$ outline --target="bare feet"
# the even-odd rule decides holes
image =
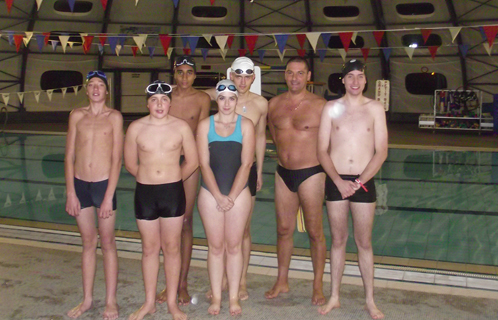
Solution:
[[[249,297],[246,284],[242,284],[242,282],[239,286],[239,299],[242,301],[247,300]]]
[[[156,302],[161,304],[162,303],[167,301],[167,294],[166,289],[167,288],[163,289],[160,293],[156,295]]]
[[[313,305],[323,305],[326,301],[325,296],[324,298],[323,292],[321,289],[317,290],[314,289],[313,291],[312,302]]]
[[[282,283],[282,284],[277,281],[273,287],[273,288],[268,291],[265,293],[265,297],[268,299],[272,299],[277,297],[280,293],[284,293],[289,292],[289,288],[288,283]]]
[[[119,311],[118,305],[115,303],[109,303],[111,304],[107,304],[105,310],[103,314],[103,319],[106,320],[114,320],[118,318],[119,316],[118,309]]]
[[[77,318],[92,307],[92,301],[83,301],[78,305],[69,311],[68,311],[67,315],[71,318]]]
[[[216,299],[212,298],[211,300],[211,304],[208,309],[208,313],[212,315],[217,315],[220,313],[221,305],[221,299]]]
[[[372,302],[366,304],[365,309],[370,315],[372,319],[382,319],[384,318],[384,314],[377,308],[374,302]]]
[[[156,311],[155,304],[153,305],[147,306],[145,303],[142,307],[129,316],[128,320],[141,320],[148,314],[154,314]]]
[[[187,319],[187,315],[183,312],[177,307],[168,307],[168,311],[172,316],[174,320],[185,320]]]
[[[184,288],[179,288],[178,293],[178,304],[182,306],[187,305],[190,303],[191,299],[186,287]]]
[[[333,298],[331,297],[326,305],[322,306],[318,308],[318,312],[323,315],[324,315],[331,311],[332,310],[340,307],[340,303],[338,298]]]
[[[228,282],[226,278],[226,277],[223,278],[222,287],[222,292],[228,290]],[[209,300],[211,300],[213,296],[212,294],[212,290],[211,289],[206,292],[205,297]]]
[[[229,309],[231,316],[235,316],[241,314],[242,312],[242,310],[238,300],[231,300],[230,303],[230,307]]]

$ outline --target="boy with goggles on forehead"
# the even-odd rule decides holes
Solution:
[[[147,104],[150,114],[131,123],[126,134],[124,156],[126,169],[136,178],[136,185],[134,205],[137,224],[142,240],[142,265],[145,293],[145,302],[141,308],[130,315],[129,320],[142,320],[145,315],[155,313],[157,279],[159,268],[159,253],[162,248],[164,258],[164,269],[167,283],[166,298],[169,313],[176,319],[186,319],[186,315],[178,308],[177,295],[181,264],[181,235],[186,205],[186,198],[183,184],[198,167],[197,149],[192,130],[186,122],[169,114],[171,102],[170,97],[172,90],[170,85],[158,80],[146,88]],[[180,166],[180,157],[183,153],[184,161]]]
[[[93,288],[96,269],[96,250],[99,236],[103,255],[106,290],[106,306],[103,315],[103,319],[118,319],[118,307],[116,299],[118,268],[118,262],[114,231],[117,207],[115,190],[117,185],[122,162],[123,134],[123,119],[120,112],[106,106],[106,100],[108,93],[108,84],[106,75],[101,71],[92,71],[87,74],[86,85],[86,94],[90,103],[86,107],[75,109],[70,113],[65,154],[65,176],[67,192],[66,207],[68,214],[75,217],[82,239],[83,248],[82,257],[83,301],[66,314],[71,318],[77,318],[93,306]],[[98,226],[95,225],[95,210],[98,218]]]
[[[244,265],[240,287],[240,299],[244,300],[248,299],[247,282],[247,272],[250,258],[251,246],[250,222],[256,198],[256,192],[261,189],[263,182],[262,172],[263,166],[264,156],[266,149],[266,128],[268,108],[268,101],[262,96],[254,93],[250,91],[251,86],[255,80],[254,65],[253,61],[246,57],[239,57],[233,61],[231,67],[230,78],[236,86],[239,94],[236,109],[236,113],[250,119],[253,123],[255,127],[255,136],[256,140],[255,153],[255,161],[252,166],[249,178],[249,186],[252,197],[252,205],[251,212],[245,230],[242,248],[244,260]],[[205,90],[210,96],[212,100],[216,100],[216,88]]]
[[[172,89],[171,96],[171,103],[169,114],[187,122],[195,137],[198,123],[203,119],[208,117],[211,103],[208,94],[193,88],[193,84],[196,77],[196,67],[195,60],[190,56],[179,56],[175,59],[173,71],[176,87]],[[199,170],[196,170],[189,178],[184,181],[184,186],[186,197],[186,209],[183,222],[181,254],[182,260],[180,280],[178,288],[178,300],[180,305],[186,305],[190,303],[190,298],[187,286],[187,280],[192,251],[193,239],[193,211],[199,183]],[[157,295],[157,302],[161,303],[166,301],[166,288]]]

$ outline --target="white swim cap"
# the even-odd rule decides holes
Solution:
[[[231,80],[225,79],[226,80],[222,80],[217,83],[216,88],[217,98],[221,93],[225,92],[228,92],[234,94],[238,97],[238,93],[237,89],[235,85]]]
[[[240,57],[236,59],[235,59],[231,66],[231,71],[239,75],[244,74],[250,75],[254,74],[254,65],[253,61],[249,58],[245,57]]]

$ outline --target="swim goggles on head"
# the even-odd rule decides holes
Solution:
[[[165,83],[152,83],[146,87],[146,93],[151,94],[149,95],[160,94],[168,94],[172,91],[172,87],[169,84]]]
[[[92,71],[88,72],[87,76],[86,77],[87,80],[91,78],[92,77],[96,76],[101,77],[107,79],[107,78],[104,72],[97,70],[96,71]]]
[[[184,58],[183,60],[179,61],[175,61],[175,67],[176,67],[186,64],[193,67],[194,65],[195,67],[195,63],[192,59]]]
[[[219,92],[225,91],[228,87],[228,90],[235,92],[237,92],[237,90],[235,86],[236,85],[229,85],[227,86],[223,84],[220,85],[215,89]]]
[[[244,73],[250,75],[252,75],[254,72],[254,70],[250,69],[244,70],[240,69],[236,69],[232,71],[239,75]]]

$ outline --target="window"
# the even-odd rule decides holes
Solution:
[[[344,48],[344,47],[341,40],[339,36],[332,35],[330,38],[328,45],[329,48],[334,49]],[[351,41],[350,44],[349,48],[363,48],[364,44],[364,40],[361,36],[357,36],[355,40],[356,44]]]
[[[227,8],[220,6],[195,6],[194,8],[193,6],[191,12],[193,16],[197,18],[210,19],[218,19],[226,17],[228,12]]]
[[[408,47],[414,47],[414,48],[422,46],[441,46],[442,44],[442,40],[440,36],[436,34],[430,34],[428,38],[426,43],[424,44],[423,36],[420,34],[408,34],[402,36],[402,42],[403,46]]]
[[[325,6],[327,7],[323,7],[323,11],[324,15],[328,18],[334,19],[355,18],[359,16],[360,11],[358,7],[354,6]]]
[[[214,72],[197,72],[196,75],[193,86],[197,88],[214,88],[220,79],[219,75],[220,77],[221,75],[223,79],[225,75]]]
[[[397,4],[396,6],[396,10],[399,15],[404,16],[419,16],[430,15],[434,13],[435,9],[433,4],[427,2],[423,2],[421,3],[413,3]]]
[[[78,71],[64,70],[50,70],[43,73],[40,80],[40,85],[42,90],[58,89],[60,90],[54,90],[54,92],[61,92],[60,88],[68,87],[66,92],[70,93],[74,92],[72,86],[80,86],[83,84],[83,77],[82,73]],[[78,91],[82,89],[79,87]]]
[[[88,13],[92,10],[93,4],[93,3],[89,1],[75,1],[74,6],[74,11],[72,12],[68,1],[66,0],[58,0],[54,2],[54,9],[57,13],[65,15],[69,13],[70,14],[79,14],[77,13],[84,14]]]
[[[439,89],[443,89],[447,88],[447,82],[446,77],[442,74],[437,73],[433,72],[424,72],[420,73],[412,73],[408,74],[405,78],[405,86],[407,91],[412,94],[419,95],[433,95],[435,90]]]

